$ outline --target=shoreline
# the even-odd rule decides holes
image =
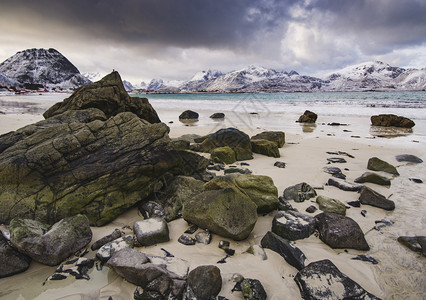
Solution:
[[[391,212],[369,206],[347,209],[347,215],[359,224],[371,248],[368,252],[331,248],[313,235],[308,238],[296,241],[296,245],[306,254],[307,263],[328,258],[345,274],[376,296],[385,299],[415,299],[426,293],[426,280],[424,276],[426,269],[426,258],[408,250],[396,241],[395,234],[419,235],[424,233],[426,222],[422,214],[426,209],[426,204],[421,202],[426,187],[408,182],[409,176],[426,179],[426,168],[421,164],[415,166],[395,162],[395,155],[409,153],[425,159],[424,142],[425,136],[421,135],[418,142],[412,142],[413,135],[389,139],[371,136],[365,117],[346,119],[349,125],[336,127],[327,125],[305,126],[295,123],[292,115],[282,124],[277,122],[279,116],[264,120],[262,115],[252,118],[250,123],[231,115],[221,122],[214,121],[208,118],[209,114],[220,110],[199,110],[201,120],[193,125],[180,123],[177,116],[187,108],[182,107],[180,111],[155,108],[155,101],[150,100],[163,122],[170,127],[169,137],[177,138],[185,134],[205,135],[226,127],[236,127],[251,136],[265,130],[276,130],[281,127],[286,134],[286,144],[280,150],[281,158],[273,158],[255,154],[253,160],[246,161],[255,175],[266,175],[272,178],[279,194],[287,187],[304,181],[315,187],[324,188],[317,190],[318,195],[328,196],[346,203],[358,199],[357,192],[346,192],[325,184],[330,176],[321,169],[327,165],[328,151],[342,151],[354,155],[344,164],[331,164],[338,167],[350,169],[345,172],[348,181],[352,181],[366,170],[367,162],[370,157],[376,156],[397,166],[402,176],[394,178],[390,188],[367,183],[366,185],[395,201],[396,209]],[[265,248],[268,258],[264,262],[258,257],[243,252],[251,245],[259,244],[262,237],[270,228],[275,211],[265,216],[260,216],[253,231],[247,240],[236,242],[231,240],[231,248],[236,249],[236,254],[228,258],[226,264],[216,264],[226,254],[217,247],[219,241],[225,239],[213,233],[213,241],[208,245],[184,246],[176,241],[188,226],[182,218],[169,223],[171,241],[153,246],[138,249],[150,255],[165,255],[160,248],[165,248],[177,257],[188,260],[192,269],[199,265],[213,264],[221,269],[223,284],[220,295],[231,299],[242,299],[240,292],[232,293],[233,284],[231,280],[232,274],[239,273],[248,278],[255,278],[261,281],[270,299],[300,299],[300,292],[292,277],[298,272],[275,253]],[[51,281],[42,286],[43,281],[56,269],[33,262],[28,271],[14,276],[0,279],[0,297],[13,297],[10,299],[108,299],[109,295],[116,299],[129,299],[137,286],[128,283],[106,267],[101,271],[97,271],[95,266],[89,273],[90,281],[69,278],[61,281]],[[132,225],[134,221],[144,219],[133,208],[104,227],[92,227],[93,235],[92,242],[118,228]],[[16,130],[18,126],[43,117],[36,115],[0,115],[1,129]],[[395,224],[381,231],[372,230],[376,220],[394,220]],[[350,259],[359,254],[371,255],[379,261],[378,265]],[[308,205],[316,205],[309,200],[301,203],[290,202],[303,214]],[[286,162],[286,168],[282,169],[272,166],[277,161]],[[359,213],[363,209],[367,210],[366,218]],[[415,293],[409,289],[414,287],[418,288]],[[324,117],[319,114],[319,124]],[[95,255],[91,250],[87,257]],[[359,134],[360,138],[351,137]],[[312,215],[322,212],[318,210]]]

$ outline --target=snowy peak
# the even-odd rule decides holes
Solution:
[[[20,84],[16,81],[6,76],[4,73],[0,72],[0,87],[11,87],[19,85]]]
[[[0,71],[10,78],[15,80],[24,85],[41,85],[50,87],[75,88],[91,82],[88,79],[81,75],[79,71],[71,62],[55,49],[37,49],[33,48],[18,52],[7,60],[0,64]]]
[[[212,70],[208,69],[210,70],[198,72],[188,81],[205,81],[213,79],[223,75],[225,74],[221,72],[216,70]]]

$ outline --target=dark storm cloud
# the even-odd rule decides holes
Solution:
[[[32,1],[12,0],[2,2],[8,13],[19,12],[25,12],[25,18],[42,17],[49,26],[53,23],[59,26],[79,28],[83,33],[92,35],[98,38],[133,43],[152,43],[185,48],[190,47],[244,47],[246,42],[259,33],[271,31],[286,18],[287,10],[295,0],[268,0],[264,1],[254,0],[246,1],[224,0],[205,1],[201,0],[147,0],[143,1],[133,0],[103,0],[99,1],[83,0],[74,0],[58,1],[44,0]]]

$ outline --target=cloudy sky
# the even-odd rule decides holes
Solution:
[[[159,0],[0,0],[0,63],[20,50],[31,48],[55,48],[68,58],[82,72],[98,72],[105,74],[114,69],[118,70],[123,78],[135,83],[142,80],[147,81],[153,78],[161,78],[170,80],[189,79],[195,72],[211,68],[223,71],[232,71],[252,64],[280,70],[295,70],[303,74],[316,75],[353,64],[374,60],[381,60],[394,66],[421,68],[426,67],[426,0]]]

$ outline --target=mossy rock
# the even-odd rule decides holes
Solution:
[[[354,180],[357,183],[366,183],[364,182],[374,183],[380,185],[388,186],[392,184],[391,183],[390,179],[386,177],[373,172],[365,172],[359,177]]]
[[[213,149],[211,152],[211,159],[216,162],[222,162],[227,164],[231,164],[235,162],[236,160],[235,153],[233,149],[228,146],[224,146],[226,147],[221,147]]]
[[[257,205],[246,195],[237,189],[232,187],[219,190],[213,190],[205,191],[195,196],[184,204],[183,209],[183,218],[189,222],[195,224],[201,228],[206,229],[223,237],[233,239],[239,241],[247,238],[255,226],[257,219]]]
[[[367,170],[368,169],[374,171],[381,171],[389,173],[394,175],[399,176],[399,174],[396,168],[392,165],[376,157],[373,157],[368,160]]]
[[[346,214],[346,207],[341,201],[327,197],[323,196],[317,196],[316,201],[319,205],[319,209],[325,212],[334,213],[336,213],[345,216]]]
[[[275,142],[266,140],[264,139],[254,139],[256,140],[251,140],[252,151],[255,153],[261,154],[272,157],[279,158],[280,156],[279,150],[277,145]]]
[[[283,146],[285,143],[285,133],[281,131],[266,131],[261,133],[260,133],[252,137],[251,138],[252,141],[261,139],[271,141],[275,143],[278,147],[279,148],[283,147]]]
[[[218,190],[230,187],[235,188],[236,188],[236,183],[235,185],[234,179],[239,176],[241,176],[238,174],[229,174],[231,175],[222,176],[218,176],[216,177],[204,184],[203,189],[204,191],[213,190]]]
[[[257,213],[268,213],[278,208],[279,203],[278,196],[278,190],[273,181],[270,177],[266,176],[256,175],[241,175],[234,179],[236,186],[249,196],[252,201],[257,205]]]

